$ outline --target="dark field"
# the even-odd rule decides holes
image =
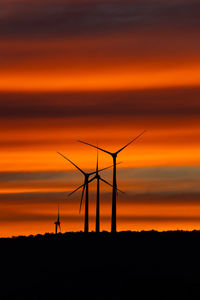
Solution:
[[[0,239],[1,257],[1,295],[0,299],[74,299],[181,299],[200,299],[200,231],[186,232],[181,231],[175,232],[166,232],[160,233],[152,231],[150,232],[121,232],[113,235],[105,232],[98,234],[70,233],[54,235],[50,234],[26,237],[21,237],[9,239]]]

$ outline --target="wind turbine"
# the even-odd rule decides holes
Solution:
[[[89,183],[96,179],[97,181],[97,186],[96,203],[96,233],[99,233],[100,229],[100,181],[101,181],[112,187],[113,187],[110,183],[103,179],[102,178],[99,174],[98,163],[98,148],[97,150],[97,157],[96,172],[95,176],[90,180],[89,179]],[[121,192],[123,191],[118,190]]]
[[[116,172],[116,162],[117,156],[119,153],[133,142],[142,135],[143,135],[145,131],[142,132],[142,133],[137,136],[132,140],[124,146],[117,151],[115,152],[110,152],[106,150],[99,147],[80,140],[78,142],[85,144],[100,150],[112,156],[113,162],[113,183],[112,200],[112,209],[111,228],[111,232],[114,233],[116,232],[116,193],[117,189]]]
[[[58,226],[61,232],[60,218],[59,215],[59,204],[58,206],[58,214],[57,221],[53,224],[55,224],[55,234],[57,234],[58,230]]]
[[[87,233],[89,229],[88,223],[89,217],[89,178],[90,176],[95,174],[97,172],[95,171],[90,173],[86,173],[75,164],[72,161],[62,154],[58,152],[59,156],[60,155],[67,160],[73,165],[83,174],[85,178],[84,180],[84,184],[79,187],[73,191],[70,195],[72,194],[82,187],[83,187],[82,193],[80,207],[80,211],[84,194],[84,190],[86,192],[85,197],[85,219],[84,228],[84,232]],[[113,166],[109,166],[109,167],[104,168],[100,170],[99,171],[99,172],[107,169]]]

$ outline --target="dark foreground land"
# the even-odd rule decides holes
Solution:
[[[134,299],[200,299],[200,231],[186,232],[181,231],[175,232],[166,232],[160,233],[152,231],[150,232],[122,232],[112,235],[106,232],[99,234],[70,233],[54,235],[50,234],[26,237],[21,237],[9,239],[0,239],[1,259],[1,280],[0,299],[25,299],[29,300],[36,299]]]

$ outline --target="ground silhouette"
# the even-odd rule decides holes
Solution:
[[[1,281],[0,299],[40,299],[149,299],[153,297],[153,299],[200,299],[200,231],[185,232],[181,231],[174,231],[162,232],[150,231],[148,232],[121,232],[113,234],[105,232],[99,233],[81,233],[49,234],[25,237],[5,238],[0,239],[1,259],[1,273],[4,277]]]

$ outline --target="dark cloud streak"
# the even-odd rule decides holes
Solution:
[[[56,181],[64,178],[68,179],[70,178],[71,179],[73,175],[74,171],[40,171],[36,172],[0,172],[0,182],[7,182],[20,181],[25,182],[23,181],[48,180],[56,180]]]
[[[200,216],[177,216],[153,215],[149,216],[145,215],[134,216],[127,216],[119,215],[118,218],[118,223],[122,222],[124,223],[137,221],[135,222],[153,222],[166,223],[171,222],[169,223],[184,222],[200,222]],[[55,214],[35,214],[25,213],[23,214],[19,213],[15,215],[12,214],[8,215],[6,215],[0,218],[0,223],[3,222],[45,222],[49,221],[50,222],[55,219]],[[83,222],[83,216],[68,215],[66,216],[61,216],[61,221],[64,222]],[[101,221],[106,222],[110,222],[110,217],[108,216],[101,216]],[[90,219],[93,223],[95,220],[95,216],[90,216]]]
[[[129,203],[130,204],[149,205],[153,204],[162,205],[170,204],[173,209],[173,205],[193,205],[195,204],[200,205],[200,193],[197,192],[195,193],[172,192],[168,192],[167,191],[155,193],[156,192],[146,193],[144,192],[139,194],[133,193],[126,193],[126,196],[123,196],[123,199],[119,197],[118,203],[125,204]],[[25,193],[12,193],[0,194],[0,203],[12,204],[19,205],[23,204],[27,205],[31,204],[52,203],[62,200],[62,203],[73,203],[77,207],[77,212],[79,208],[80,197],[80,193],[73,197],[67,197],[68,192],[27,192]],[[111,195],[110,191],[102,193],[102,198],[104,202],[110,201]],[[91,192],[91,201],[94,202],[95,200],[95,192]]]
[[[36,93],[19,94],[11,94],[1,93],[0,109],[0,118],[5,119],[22,118],[27,119],[31,118],[35,119],[40,118],[54,118],[95,117],[129,116],[136,117],[170,116],[182,116],[200,116],[200,101],[199,103],[200,92],[200,88],[177,88],[175,89],[147,90],[142,91],[118,92],[101,92],[79,93],[44,93],[40,94]]]
[[[153,30],[161,30],[176,29],[180,31],[185,30],[199,30],[200,24],[200,3],[196,0],[187,1],[183,0],[170,1],[148,0],[133,1],[129,0],[121,1],[122,0],[114,1],[110,0],[88,1],[54,1],[50,0],[46,1],[24,1],[4,1],[1,4],[0,25],[0,38],[14,37],[18,38],[49,37],[59,37],[67,38],[76,36],[95,35],[113,32],[136,31],[145,30],[149,32]]]
[[[146,181],[145,180],[149,181],[158,180],[164,181],[173,180],[195,180],[195,179],[200,181],[200,166],[189,166],[169,167],[157,167],[135,168],[119,168],[118,173],[120,178],[127,181],[130,180],[137,180],[142,181],[140,180]],[[59,181],[64,179],[68,179],[72,180],[75,178],[79,177],[79,173],[77,173],[73,170],[61,171],[52,170],[52,171],[32,171],[27,172],[23,171],[14,171],[0,172],[0,180],[3,184],[3,182],[10,182],[12,185],[12,182],[20,182],[44,180],[47,181]],[[106,174],[110,174],[111,170],[106,170],[108,171],[104,171],[104,175]]]

